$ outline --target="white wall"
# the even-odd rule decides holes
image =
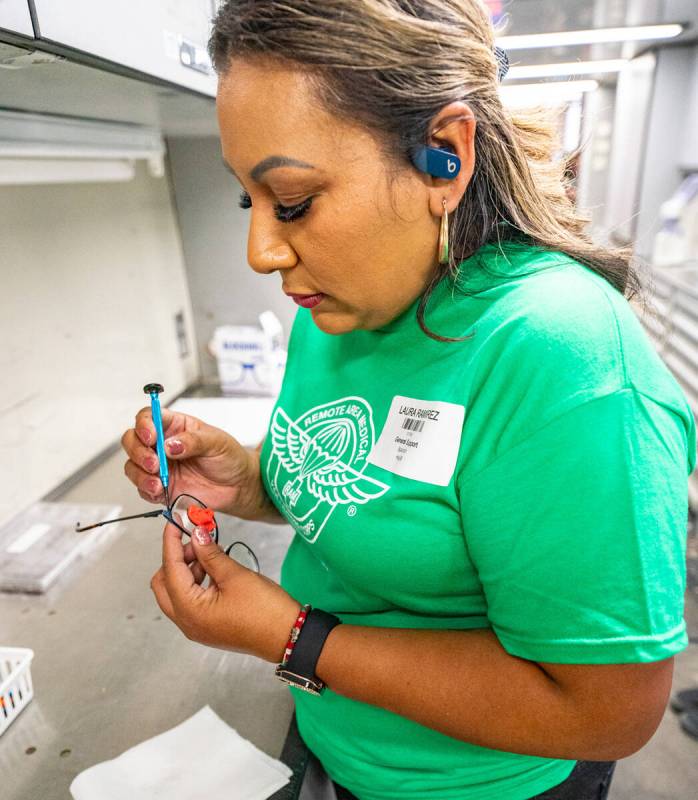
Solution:
[[[583,149],[580,158],[577,186],[577,204],[582,211],[591,217],[590,230],[594,238],[599,241],[606,241],[608,232],[605,224],[604,213],[609,175],[609,153],[615,103],[615,87],[601,86],[595,91],[584,94],[581,139]]]
[[[696,111],[696,92],[698,88],[698,45],[686,43],[678,46],[669,44],[659,49],[657,66],[649,114],[646,144],[643,155],[642,176],[638,201],[639,209],[636,234],[636,251],[642,258],[650,259],[653,248],[654,238],[660,226],[659,213],[661,204],[671,196],[688,170],[694,166],[692,153],[696,153],[698,133]],[[664,0],[662,17],[656,21],[690,23],[694,32],[698,26],[698,2],[694,0]]]
[[[0,522],[45,494],[115,440],[132,421],[134,413],[148,401],[141,387],[151,380],[164,384],[166,400],[197,379],[198,367],[179,233],[166,179],[153,179],[141,166],[135,180],[127,183],[9,187],[0,188]],[[190,356],[180,358],[175,332],[174,314],[184,311],[189,341]]]
[[[263,310],[270,309],[279,317],[287,338],[297,307],[281,290],[281,280],[279,274],[259,275],[250,268],[247,261],[247,243],[250,212],[238,207],[240,187],[231,174],[223,167],[219,139],[215,137],[175,138],[168,142],[169,152],[197,335],[199,343],[202,373],[206,382],[217,383],[216,363],[205,350],[216,326],[227,324],[258,324],[258,316]]]
[[[687,127],[690,117],[693,74],[698,56],[698,46],[682,46],[660,49],[658,56],[639,194],[639,213],[637,224],[636,251],[642,258],[649,259],[652,253],[654,238],[660,227],[659,208],[674,192],[685,175],[685,170],[681,160],[687,148],[691,146]]]
[[[698,171],[698,48],[695,49],[692,72],[688,82],[689,105],[686,114],[685,130],[683,148],[680,155],[680,166],[686,171]]]
[[[605,229],[610,233],[611,242],[617,245],[628,245],[634,240],[640,199],[640,187],[643,176],[643,161],[648,135],[650,111],[653,100],[653,89],[658,58],[652,53],[647,53],[630,61],[618,75],[615,109],[612,130],[612,157],[610,161],[607,202],[603,209]]]

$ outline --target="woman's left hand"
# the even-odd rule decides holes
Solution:
[[[232,559],[214,542],[200,544],[195,533],[185,547],[182,541],[182,534],[175,525],[167,524],[163,534],[163,564],[151,579],[151,587],[162,612],[179,627],[188,639],[217,648],[248,653],[271,662],[280,662],[292,627],[302,606],[273,581],[242,566]],[[206,575],[210,576],[210,584],[206,589],[201,585]]]

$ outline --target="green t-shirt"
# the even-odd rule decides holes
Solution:
[[[696,461],[696,434],[692,412],[677,382],[659,358],[627,300],[602,277],[563,254],[514,243],[485,246],[461,265],[459,284],[478,292],[470,297],[444,282],[429,302],[426,323],[441,336],[470,336],[457,344],[427,338],[416,323],[416,303],[383,328],[331,336],[316,327],[309,311],[299,308],[291,334],[286,375],[261,454],[264,488],[296,531],[282,569],[282,585],[298,600],[336,614],[346,623],[382,627],[453,629],[491,628],[509,654],[536,661],[585,664],[645,662],[668,658],[688,646],[683,613],[688,476]],[[300,734],[333,779],[364,800],[523,800],[564,781],[575,762],[496,751],[457,740],[390,712],[326,691],[318,698],[293,689]],[[491,277],[482,267],[494,268],[502,277]]]

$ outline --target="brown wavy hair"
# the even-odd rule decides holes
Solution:
[[[411,149],[427,142],[432,120],[445,105],[463,100],[472,108],[476,121],[474,174],[460,203],[450,216],[450,263],[437,266],[416,310],[419,325],[426,334],[441,341],[460,341],[430,332],[424,321],[428,300],[439,281],[457,278],[460,263],[489,241],[517,241],[566,254],[600,274],[622,294],[646,303],[642,281],[627,249],[610,249],[594,242],[586,230],[589,219],[577,210],[566,193],[566,160],[556,161],[557,135],[550,113],[540,108],[514,114],[504,108],[499,97],[494,32],[487,10],[479,0],[229,0],[218,11],[208,48],[218,74],[226,73],[232,57],[271,58],[306,72],[320,101],[329,112],[354,123],[364,123],[379,143],[388,167],[411,165]]]

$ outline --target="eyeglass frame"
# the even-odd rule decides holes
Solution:
[[[232,387],[239,387],[245,383],[247,373],[251,374],[251,379],[254,384],[261,389],[268,389],[273,382],[273,378],[266,380],[260,379],[258,368],[267,369],[272,369],[262,362],[238,362],[241,369],[239,377],[235,379],[226,376],[224,383]],[[229,370],[231,367],[230,363],[226,362],[226,370]]]
[[[191,533],[174,520],[172,511],[179,500],[184,497],[192,500],[203,508],[208,508],[205,504],[197,498],[187,493],[181,493],[174,498],[171,503],[163,508],[124,517],[105,520],[88,526],[80,527],[79,521],[75,527],[75,532],[84,532],[103,525],[141,518],[154,518],[162,516],[179,530],[191,538]],[[256,554],[246,543],[238,540],[231,543],[224,551],[230,558],[230,552],[235,545],[242,545],[251,556],[257,573],[261,572]],[[218,524],[214,515],[214,527],[213,538],[217,545],[219,540]]]

